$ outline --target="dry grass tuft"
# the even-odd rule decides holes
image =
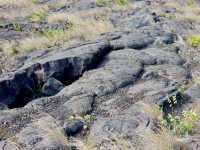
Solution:
[[[4,56],[8,56],[13,55],[17,53],[16,46],[16,42],[14,41],[8,42],[8,41],[0,45],[0,49],[2,49],[4,54]]]
[[[30,17],[33,15],[31,14],[37,13],[46,14],[50,9],[50,7],[46,4],[39,4],[41,5],[31,4],[33,5],[29,5],[18,9],[9,9],[4,12],[1,12],[0,14],[0,18],[11,19],[19,18],[19,17],[23,18]]]
[[[141,102],[139,104],[140,109],[141,107],[141,112],[144,113],[149,114],[153,119],[157,119],[160,115],[161,113],[162,115],[162,111],[161,108],[160,108],[156,105],[152,105]]]
[[[196,25],[195,27],[198,32],[200,32],[200,25]]]
[[[109,21],[103,20],[90,19],[88,20],[83,20],[82,16],[79,14],[56,13],[55,13],[48,15],[48,22],[51,23],[58,23],[59,21],[63,21],[71,24],[73,26],[66,26],[66,29],[61,30],[51,29],[53,30],[45,33],[51,33],[51,36],[50,36],[43,34],[35,35],[32,37],[27,37],[18,41],[17,43],[19,43],[17,46],[18,51],[22,52],[42,49],[50,47],[54,47],[56,43],[58,43],[62,45],[65,45],[69,41],[75,39],[87,40],[103,33],[109,32],[116,29]],[[11,43],[6,43],[0,46],[3,51],[5,56],[7,57],[15,53],[12,52],[15,51],[15,45]],[[90,14],[95,14],[99,12],[95,9],[94,11],[90,11]],[[44,10],[43,14],[44,13],[48,10],[46,9],[41,9],[41,11]],[[82,15],[86,14],[87,13],[83,13]]]
[[[193,14],[195,13],[190,12],[186,13],[185,11],[183,14],[177,14],[176,17],[178,19],[185,19],[191,22],[200,22],[200,16],[198,15]]]
[[[50,23],[54,23],[60,21],[65,21],[73,24],[74,26],[74,28],[68,32],[67,37],[68,39],[79,38],[88,39],[96,36],[102,33],[108,32],[116,29],[111,23],[107,21],[91,19],[89,20],[83,20],[83,18],[78,14],[57,13],[56,13],[55,13],[48,16],[48,22]]]
[[[164,17],[166,16],[166,14],[163,10],[159,9],[154,9],[153,11],[155,12],[157,16]]]
[[[166,1],[164,5],[170,7],[176,8],[176,10],[180,11],[176,14],[175,15],[176,19],[185,19],[191,22],[200,22],[200,8],[199,6],[195,4],[191,5],[187,5],[187,1],[182,1],[182,4],[177,2],[171,1],[173,0],[170,0]]]
[[[77,138],[72,138],[70,141],[71,146],[77,147],[75,148],[78,150],[93,150],[95,145],[94,146],[94,141],[93,143],[92,139],[90,139],[86,142],[85,142],[81,140],[75,139]]]
[[[31,3],[27,0],[0,0],[0,6],[5,6],[3,5],[8,6],[13,6],[24,7],[28,7],[33,4]]]
[[[45,37],[31,37],[29,38],[29,37],[22,40],[19,41],[20,45],[19,43],[20,50],[21,52],[25,51],[29,51],[42,49],[47,48],[47,46],[51,43],[53,39]]]
[[[37,148],[40,148],[46,146],[42,144],[46,144],[47,143],[52,146],[51,147],[63,149],[64,148],[70,147],[70,145],[67,136],[66,136],[58,122],[50,116],[46,116],[48,117],[38,119],[37,124],[44,132],[42,135],[43,141],[43,142],[38,145]]]
[[[143,134],[140,134],[141,137],[139,138],[143,141],[139,141],[142,143],[145,143],[142,147],[143,150],[147,150],[151,149],[158,150],[167,150],[174,149],[175,146],[179,146],[179,144],[178,140],[174,134],[169,130],[164,127],[160,126],[160,129],[159,129],[155,132],[151,130],[147,129],[144,129]]]
[[[130,3],[125,4],[127,5],[120,5],[116,4],[118,5],[113,5],[112,9],[113,8],[120,10],[125,10],[123,11],[128,10],[138,7],[137,5],[134,5]]]
[[[112,138],[112,140],[108,138],[104,138],[104,141],[106,141],[102,144],[103,145],[98,148],[101,150],[120,150],[118,149],[127,150],[135,150],[134,146],[132,145],[130,141],[125,139],[121,137],[116,136],[114,133],[110,133],[110,134]]]

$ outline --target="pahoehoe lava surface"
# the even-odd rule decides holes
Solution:
[[[108,32],[86,41],[78,41],[67,46],[61,46],[53,50],[47,49],[29,52],[24,53],[17,57],[8,58],[1,67],[3,72],[0,75],[0,128],[4,128],[9,130],[10,134],[15,136],[19,145],[22,149],[27,150],[34,148],[57,149],[67,149],[45,140],[44,136],[45,131],[40,125],[40,118],[48,123],[46,124],[51,124],[51,117],[57,121],[60,126],[63,126],[64,130],[68,136],[75,136],[79,134],[84,138],[91,137],[95,144],[102,143],[106,138],[113,139],[112,133],[117,136],[131,141],[136,148],[142,146],[144,143],[137,142],[137,137],[147,131],[151,131],[157,127],[154,118],[149,114],[144,112],[143,104],[154,105],[158,105],[166,109],[166,94],[170,97],[174,95],[180,96],[178,90],[181,84],[187,84],[188,88],[184,93],[188,101],[196,102],[200,97],[200,88],[189,82],[192,76],[191,71],[199,70],[199,49],[196,47],[196,61],[179,53],[187,53],[188,47],[183,43],[185,38],[192,33],[199,33],[195,29],[193,24],[186,20],[171,19],[170,17],[164,17],[156,13],[153,8],[158,8],[168,13],[174,14],[177,11],[172,7],[166,7],[161,4],[162,0],[155,0],[148,1],[144,0],[130,1],[130,3],[138,6],[129,9],[111,8],[106,7],[107,1],[102,4],[96,3],[89,0],[77,0],[70,4],[72,5],[56,8],[52,12],[78,13],[81,10],[88,11],[96,8],[105,11],[112,10],[108,12],[109,17],[108,20],[116,27],[115,31]],[[0,23],[4,23],[6,27],[0,26],[0,38],[8,40],[12,32],[9,25],[13,23],[0,18]],[[7,141],[5,134],[0,132],[0,148],[6,150],[15,149],[11,142]],[[82,116],[91,115],[89,123],[80,118],[76,120],[68,119],[72,116],[76,116],[78,113]],[[33,24],[22,20],[25,36]],[[186,142],[187,149],[193,148],[198,145],[198,142]],[[40,0],[41,4],[49,3],[52,0]],[[84,124],[87,127],[85,135],[79,132],[84,129]],[[41,94],[37,95],[37,90],[40,85]],[[20,38],[21,35],[12,35],[16,38]],[[153,9],[146,9],[151,6]]]

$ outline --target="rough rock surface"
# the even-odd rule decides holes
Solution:
[[[4,62],[0,76],[0,127],[9,130],[9,134],[15,136],[21,149],[28,150],[33,148],[60,149],[64,148],[51,141],[46,140],[46,132],[54,133],[59,127],[52,125],[56,122],[63,130],[67,136],[75,136],[79,134],[84,138],[91,137],[97,145],[107,139],[115,139],[113,135],[132,141],[135,147],[136,139],[147,132],[157,131],[156,121],[146,105],[152,106],[157,105],[163,108],[164,112],[168,111],[169,105],[167,96],[171,99],[175,94],[177,99],[181,99],[180,87],[187,84],[187,88],[183,93],[185,101],[193,103],[199,102],[200,94],[200,87],[193,84],[192,75],[191,71],[199,71],[199,47],[193,48],[197,53],[194,57],[185,55],[189,46],[183,43],[186,37],[191,33],[197,33],[193,24],[186,20],[176,20],[158,15],[153,9],[156,7],[165,11],[167,15],[170,11],[171,15],[177,11],[172,7],[161,6],[162,0],[155,0],[148,1],[144,0],[130,1],[138,6],[129,9],[111,8],[106,7],[111,1],[107,1],[103,4],[86,0],[72,1],[71,5],[55,8],[52,12],[78,13],[81,9],[87,11],[97,8],[107,12],[109,16],[109,20],[117,29],[114,31],[102,34],[86,41],[79,41],[68,46],[62,46],[53,50],[48,49],[24,53],[16,58],[10,57]],[[8,40],[11,34],[16,32],[13,29],[8,35],[6,32],[12,29],[11,25],[3,19],[1,20],[5,25],[5,29],[0,24],[0,29],[2,41]],[[12,142],[8,141],[7,133],[0,132],[0,148],[6,150],[14,149]],[[198,142],[192,140],[184,142],[187,148],[198,149]],[[25,36],[33,24],[26,25],[24,21],[23,31]],[[48,26],[44,17],[41,23],[35,23],[35,26]],[[50,0],[41,0],[37,3],[44,4],[55,3]],[[15,33],[12,38],[20,38],[21,34]],[[199,141],[200,132],[197,132],[197,138]],[[92,16],[88,15],[85,20],[89,19]],[[147,8],[145,6],[152,7],[152,10]],[[69,119],[73,115],[75,119]],[[4,9],[0,7],[0,12]],[[47,124],[41,122],[45,120]],[[96,18],[101,17],[97,15]]]
[[[56,94],[62,90],[65,86],[64,84],[63,84],[59,81],[53,78],[49,78],[45,84],[43,85],[42,89],[41,93],[42,91],[42,94],[44,94],[48,96],[51,96]]]

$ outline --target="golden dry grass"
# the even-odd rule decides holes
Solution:
[[[166,2],[165,0],[164,6],[172,7],[173,8],[177,8],[175,9],[179,11],[179,12],[175,14],[175,18],[178,19],[185,19],[191,22],[200,22],[200,7],[198,5],[194,4],[189,6],[188,7],[187,2],[186,0],[181,2],[183,3],[181,4],[177,1],[167,0]]]
[[[166,16],[166,14],[163,10],[159,9],[154,9],[153,11],[155,12],[157,16],[164,17]]]
[[[0,49],[2,49],[4,53],[5,56],[9,56],[17,53],[16,46],[16,42],[14,41],[8,42],[10,41],[6,41],[6,42],[0,45]]]
[[[19,48],[21,52],[42,49],[46,48],[50,45],[53,45],[54,43],[62,41],[64,38],[64,41],[69,41],[72,39],[86,39],[86,40],[101,34],[102,33],[108,32],[114,30],[115,30],[115,28],[110,22],[101,20],[96,20],[92,19],[84,21],[81,17],[74,15],[64,14],[60,13],[58,14],[52,14],[49,18],[49,22],[55,22],[60,20],[64,21],[64,20],[69,22],[73,24],[73,27],[69,29],[64,30],[64,32],[60,33],[55,31],[53,36],[49,37],[42,36],[32,37],[28,37],[21,40],[19,40]],[[9,46],[11,47],[14,45],[9,45],[9,42],[7,46],[7,44],[2,46],[6,54],[10,54],[7,52]]]
[[[36,5],[34,4],[27,7],[24,7],[20,9],[21,8],[17,9],[9,9],[4,12],[1,12],[0,14],[0,18],[10,19],[14,19],[19,17],[24,18],[29,17],[33,16],[31,15],[37,12],[38,13],[44,14],[48,12],[50,9],[50,7],[46,4],[42,4]]]
[[[70,140],[70,144],[73,146],[75,146],[77,150],[93,150],[95,145],[94,144],[92,140],[92,139],[89,138],[87,141],[87,142],[82,141],[84,140],[75,139],[77,138],[73,138]]]
[[[113,133],[110,133],[112,140],[109,138],[103,138],[104,142],[103,144],[99,145],[95,145],[93,139],[89,138],[86,141],[72,137],[68,140],[59,123],[49,115],[44,115],[47,117],[43,118],[37,119],[36,123],[44,132],[40,135],[42,135],[43,140],[40,144],[33,148],[34,149],[40,148],[38,149],[44,148],[43,142],[44,143],[49,143],[52,147],[57,148],[65,148],[73,146],[75,146],[77,150],[98,150],[96,149],[105,150],[120,150],[118,149],[127,150],[135,150],[140,149],[147,150],[151,149],[158,150],[168,150],[174,147],[174,145],[177,145],[177,140],[175,136],[168,130],[160,126],[156,133],[148,128],[145,128],[141,130],[141,132],[136,133],[137,138],[132,137],[132,139],[125,139],[119,136],[117,136]]]
[[[191,22],[200,22],[200,16],[195,14],[191,12],[186,13],[185,11],[183,14],[176,14],[176,18],[179,19],[185,19]]]
[[[60,21],[65,21],[69,23],[73,24],[73,26],[65,29],[62,32],[54,30],[52,36],[38,35],[35,34],[34,36],[30,37],[23,38],[17,41],[18,45],[17,49],[21,52],[25,51],[29,51],[42,49],[53,46],[54,44],[58,42],[62,45],[68,43],[68,41],[75,39],[78,39],[87,40],[94,37],[99,35],[102,33],[109,32],[117,29],[108,21],[104,20],[97,20],[93,19],[85,20],[83,20],[81,16],[86,14],[86,12],[82,12],[81,15],[77,14],[57,13],[53,13],[48,16],[48,22],[51,23],[57,23]],[[9,42],[0,46],[3,51],[4,51],[4,55],[7,57],[11,55],[16,53],[16,44],[14,44],[10,42]],[[99,13],[103,13],[103,11],[93,10],[88,13],[92,15]],[[46,11],[48,10],[44,9],[46,13]]]
[[[141,107],[141,113],[149,114],[153,119],[157,119],[160,115],[161,113],[162,115],[162,110],[156,105],[151,105],[146,103],[140,102],[138,106],[140,109]]]
[[[117,137],[116,135],[111,133],[113,140],[111,140],[107,138],[105,138],[105,141],[107,141],[104,145],[100,146],[95,146],[95,145],[94,141],[90,138],[89,138],[85,141],[83,141],[83,140],[71,137],[69,141],[68,139],[57,121],[51,117],[47,115],[48,117],[41,119],[38,120],[37,123],[44,132],[42,137],[46,144],[47,143],[51,143],[52,145],[52,147],[59,148],[69,147],[73,146],[76,147],[77,150],[92,150],[97,149],[106,150],[110,149],[111,150],[118,150],[119,148],[125,150],[135,150],[129,141],[126,140],[122,138]],[[41,148],[43,147],[42,143],[41,145],[39,145],[35,148]]]
[[[125,139],[121,137],[116,136],[114,133],[110,133],[110,134],[112,138],[112,140],[108,138],[104,138],[105,141],[107,141],[103,143],[102,146],[98,147],[98,149],[103,150],[120,150],[118,149],[127,150],[135,150],[135,149],[131,142],[130,141]]]
[[[74,30],[69,31],[68,35],[67,36],[69,39],[74,38],[79,38],[81,37],[85,39],[88,39],[98,35],[102,33],[108,32],[117,29],[108,21],[91,19],[85,20],[83,20],[81,13],[77,14],[57,13],[53,13],[48,16],[48,22],[50,23],[54,23],[60,21],[66,21],[71,23],[75,26]],[[90,11],[90,14],[96,14],[99,11],[96,10],[97,12],[93,11]]]
[[[0,6],[5,6],[3,5],[8,6],[15,6],[22,7],[20,6],[24,7],[28,7],[34,3],[30,3],[30,1],[26,0],[0,0]]]
[[[200,31],[200,25],[196,25],[195,28],[199,33]]]
[[[61,148],[68,147],[70,146],[69,142],[67,137],[63,131],[62,128],[57,121],[50,116],[47,115],[47,117],[38,119],[37,124],[44,132],[42,136],[43,140],[47,143],[51,144],[53,146]],[[36,146],[40,148],[44,145],[40,144],[42,145],[40,145]]]
[[[22,53],[24,50],[28,51],[42,49],[47,48],[48,44],[49,46],[52,41],[53,43],[53,39],[52,38],[42,37],[31,37],[29,38],[30,37],[23,39],[19,41],[20,45],[19,46]]]
[[[140,135],[141,143],[145,143],[141,146],[143,150],[147,150],[151,149],[156,150],[169,150],[174,148],[174,146],[178,145],[178,142],[176,136],[169,130],[164,127],[160,127],[156,134],[154,131],[148,129],[144,129],[143,134]]]
[[[138,7],[138,5],[133,5],[132,3],[128,3],[128,1],[126,5],[113,5],[112,9],[113,8],[120,10],[128,10]]]

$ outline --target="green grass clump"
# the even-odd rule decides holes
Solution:
[[[200,84],[200,76],[199,76],[194,79],[196,87],[197,86],[199,86]]]
[[[196,109],[192,109],[189,111],[190,110],[186,110],[182,111],[182,115],[178,116],[173,116],[170,114],[168,114],[168,121],[160,116],[159,117],[158,119],[161,123],[165,125],[169,124],[169,125],[173,132],[184,133],[188,134],[195,125],[195,124],[198,119],[199,118],[198,113]]]
[[[37,0],[30,0],[30,2],[34,4],[37,3]]]
[[[181,133],[188,134],[191,130],[197,123],[199,118],[199,115],[196,109],[191,109],[189,110],[183,110],[181,113],[181,115],[177,115],[175,116],[171,114],[168,113],[167,119],[164,119],[162,113],[158,116],[158,121],[159,119],[160,123],[166,126],[169,125],[169,127],[173,132],[177,133]],[[177,104],[178,101],[176,96],[175,94],[172,98],[172,100],[167,96],[169,106],[172,108],[173,111],[173,106]],[[179,90],[181,98],[183,98],[183,94],[181,89]]]
[[[22,27],[21,26],[17,24],[13,24],[13,29],[16,31],[22,31]]]
[[[190,35],[187,39],[187,43],[191,46],[198,46],[200,43],[200,36],[198,35]]]
[[[106,2],[106,0],[99,0],[100,5],[101,4],[105,4]]]
[[[66,29],[43,29],[42,32],[38,33],[47,37],[52,37],[56,35],[62,35],[66,34],[68,30]]]
[[[189,6],[194,5],[194,0],[189,0],[185,3]]]
[[[6,25],[4,24],[0,24],[0,28],[3,28],[1,27],[6,28]]]
[[[31,17],[31,22],[40,21],[41,21],[41,20],[44,15],[43,14],[39,12],[37,12],[33,13],[33,15]]]
[[[116,0],[116,3],[121,5],[125,5],[126,4],[126,0]]]
[[[109,3],[108,6],[110,8],[112,8],[114,5],[114,3]]]

